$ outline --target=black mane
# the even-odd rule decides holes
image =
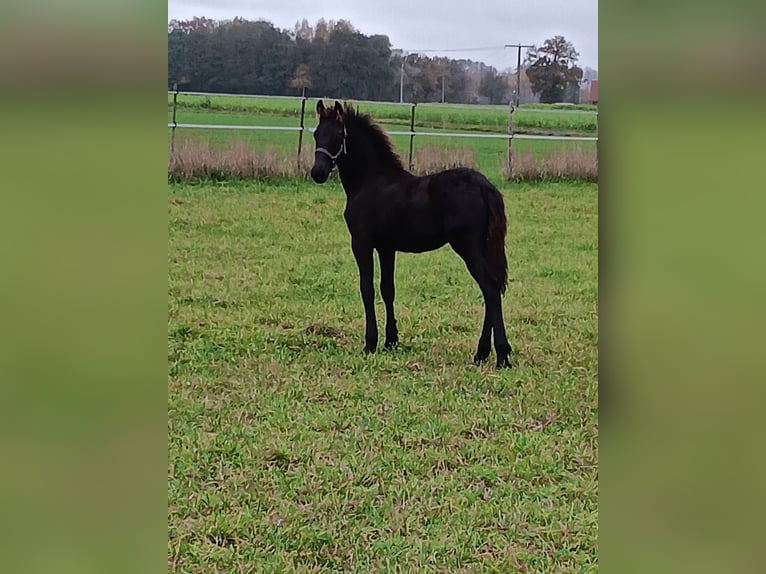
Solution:
[[[378,159],[390,167],[398,169],[405,169],[403,163],[398,155],[394,150],[393,144],[388,136],[373,120],[369,115],[365,114],[358,115],[354,109],[350,104],[345,104],[345,120],[351,133],[358,131],[364,134],[372,147]]]

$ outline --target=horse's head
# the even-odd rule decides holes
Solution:
[[[311,177],[317,183],[324,183],[328,178],[339,157],[346,152],[346,132],[344,110],[340,102],[336,101],[333,108],[325,108],[323,101],[319,100],[316,107],[319,122],[314,133],[316,147],[314,164],[311,170]]]

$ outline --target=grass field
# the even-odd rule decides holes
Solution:
[[[342,216],[344,197],[339,185],[286,180],[268,183],[239,183],[169,186],[169,384],[168,566],[170,572],[597,572],[597,296],[597,187],[592,184],[505,185],[510,282],[503,306],[517,369],[505,371],[471,365],[482,317],[481,295],[458,257],[447,248],[420,255],[400,254],[397,259],[397,305],[401,345],[397,351],[363,355],[363,315],[356,269]]]

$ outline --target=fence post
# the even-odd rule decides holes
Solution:
[[[513,113],[515,109],[511,101],[509,104],[508,134],[507,165],[508,180],[512,178],[513,168],[512,148],[513,134]]]
[[[300,127],[299,135],[298,140],[297,159],[297,163],[300,168],[302,147],[302,143],[304,127],[305,107],[306,102],[305,91],[301,101]]]
[[[409,149],[409,170],[412,171],[413,169],[413,153],[414,127],[415,117],[416,103],[413,103],[411,110],[410,134]]]
[[[178,93],[178,84],[174,82],[173,88],[174,92],[173,97],[172,120],[173,125],[171,133],[171,152],[174,152],[174,146],[176,127],[177,124],[176,119],[177,99]]]

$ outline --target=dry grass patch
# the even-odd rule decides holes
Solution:
[[[247,180],[265,180],[281,178],[291,178],[308,179],[310,168],[313,163],[314,149],[311,141],[304,142],[300,160],[293,154],[285,154],[273,149],[257,150],[240,140],[231,140],[224,146],[217,146],[205,141],[188,140],[169,153],[168,176],[170,181],[178,183],[205,180],[218,181],[242,179]],[[513,154],[513,170],[502,169],[502,177],[512,181],[577,181],[598,182],[598,159],[596,150],[574,147],[551,152],[539,158],[530,150]],[[415,151],[413,162],[413,172],[418,175],[426,175],[457,167],[478,168],[476,152],[473,148],[438,146],[425,146]]]
[[[566,180],[598,182],[598,158],[596,150],[590,150],[579,147],[573,147],[565,149],[553,151],[539,159],[530,151],[513,153],[513,169],[509,172],[506,167],[503,171],[503,175],[506,179],[514,181],[559,181]]]
[[[187,182],[197,180],[214,180],[241,179],[261,180],[282,177],[307,178],[313,158],[313,152],[304,146],[299,163],[294,155],[288,158],[273,149],[257,151],[241,140],[232,140],[224,147],[215,146],[205,141],[186,141],[169,153],[168,174],[170,180],[174,182]]]
[[[233,179],[261,180],[288,177],[308,179],[310,167],[313,163],[313,146],[310,141],[303,147],[299,163],[294,155],[286,156],[273,149],[268,149],[262,152],[254,149],[242,140],[231,140],[224,146],[211,145],[210,142],[189,140],[182,143],[169,153],[168,174],[170,181],[177,183],[191,182],[197,180],[211,180],[215,181]],[[416,151],[414,157],[414,172],[419,175],[425,175],[456,167],[477,167],[475,150],[468,148],[456,148],[428,146]]]
[[[426,175],[436,173],[443,170],[458,167],[467,167],[476,168],[477,166],[475,150],[468,148],[462,148],[431,146],[425,146],[414,153],[414,172],[420,175]]]

